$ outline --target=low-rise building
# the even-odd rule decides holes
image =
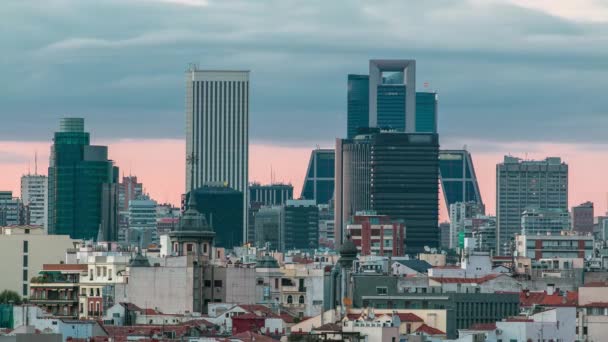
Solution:
[[[563,231],[559,234],[531,235],[516,235],[516,248],[517,256],[528,257],[532,259],[537,260],[552,258],[590,258],[593,256],[594,242],[593,236],[587,235],[581,235],[574,232],[565,232]]]
[[[45,264],[39,274],[30,280],[30,291],[29,302],[43,308],[49,313],[56,317],[67,318],[79,318],[79,287],[80,275],[87,272],[87,264]]]
[[[357,212],[353,219],[353,223],[347,225],[347,231],[351,236],[358,250],[360,255],[365,256],[371,255],[384,256],[403,256],[405,251],[403,242],[405,237],[405,227],[403,223],[392,221],[388,215],[378,215],[372,211],[370,212]]]

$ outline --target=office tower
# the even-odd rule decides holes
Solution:
[[[414,133],[437,133],[437,94],[433,92],[416,92],[415,60],[370,60],[370,75],[348,75],[347,114],[347,138],[351,139],[360,133],[363,128],[378,127],[385,130]]]
[[[29,224],[32,225],[47,227],[47,187],[48,181],[46,176],[34,173],[21,176],[21,199],[24,206],[26,207],[29,214]]]
[[[348,79],[347,106],[347,138],[351,139],[358,135],[360,129],[369,127],[369,75],[357,75],[349,74]]]
[[[521,235],[555,234],[559,234],[563,231],[570,231],[570,215],[567,210],[559,209],[543,209],[531,208],[524,211],[521,216]]]
[[[371,255],[384,256],[404,256],[404,249],[405,227],[403,223],[393,221],[388,215],[379,215],[372,211],[366,211],[364,212],[358,212],[353,218],[353,223],[347,225],[347,231],[350,235],[360,255],[365,256]]]
[[[444,197],[444,201],[448,210],[453,203],[460,202],[474,202],[483,207],[483,202],[481,196],[471,155],[467,150],[441,150],[439,153],[439,161],[441,186]]]
[[[250,205],[255,202],[260,203],[264,205],[283,205],[286,200],[293,199],[293,186],[290,184],[281,184],[279,183],[275,184],[263,185],[258,183],[254,183],[249,185],[249,197]]]
[[[203,70],[192,67],[186,74],[186,158],[187,162],[186,173],[186,192],[208,185],[221,183],[241,193],[243,203],[239,206],[243,212],[240,216],[242,220],[241,227],[247,228],[248,215],[248,134],[249,112],[249,71],[225,71]],[[231,237],[230,241],[241,243],[247,239],[246,229],[242,229],[241,238]],[[222,233],[218,232],[217,240],[224,244],[232,244],[222,238]]]
[[[473,227],[473,218],[485,214],[484,209],[476,202],[456,202],[449,206],[450,220],[450,239],[449,248],[454,249],[463,248],[462,241],[463,243],[465,237],[472,237]]]
[[[271,250],[279,250],[282,244],[281,242],[283,237],[281,228],[282,224],[282,218],[283,210],[282,206],[262,206],[257,212],[254,219],[255,233],[256,240],[255,241],[255,245],[260,248],[267,247]]]
[[[495,255],[497,251],[496,242],[496,229],[497,221],[495,216],[478,216],[473,219],[473,237],[477,251],[487,252],[491,254],[491,255]]]
[[[54,142],[52,146],[48,171],[48,226],[49,234],[68,235],[74,239],[97,239],[101,222],[102,196],[102,184],[107,183],[117,183],[118,169],[108,157],[108,150],[106,146],[91,146],[89,133],[84,131],[84,118],[63,118],[60,123],[60,130],[54,134]]]
[[[450,232],[450,223],[448,222],[443,222],[439,224],[440,243],[440,247],[443,248],[450,248],[450,237],[451,239]]]
[[[510,255],[514,247],[512,244],[515,234],[519,234],[521,230],[521,215],[528,208],[568,210],[568,165],[556,157],[550,157],[540,161],[526,160],[505,155],[503,163],[497,164],[496,171],[497,234],[497,250],[502,255]]]
[[[380,215],[388,215],[394,220],[402,221],[406,227],[406,253],[410,254],[424,251],[424,247],[439,247],[438,218],[438,180],[439,176],[438,157],[439,146],[437,134],[380,133],[372,136],[371,147],[371,175],[370,179],[371,199],[371,209],[375,211]]]
[[[317,149],[312,151],[307,170],[301,194],[301,199],[312,200],[316,201],[317,204],[328,204],[330,200],[334,197],[335,169],[335,151],[332,149]]]
[[[334,237],[336,245],[340,246],[342,242],[346,240],[344,233],[347,225],[356,212],[360,211],[371,210],[371,190],[370,186],[371,176],[371,134],[359,135],[352,139],[336,139],[336,146],[335,198],[334,229],[335,227]]]
[[[101,210],[101,220],[100,229],[98,237],[98,241],[119,241],[119,192],[117,183],[102,183]]]
[[[586,202],[576,206],[572,207],[572,230],[583,233],[593,233],[594,223],[594,204],[591,202]]]
[[[141,197],[140,199],[130,200],[129,203],[129,235],[128,242],[132,244],[138,244],[141,246],[146,246],[152,243],[158,243],[157,228],[157,216],[156,212],[157,202],[146,197]]]
[[[283,222],[281,227],[283,236],[281,250],[284,251],[295,249],[313,249],[318,248],[319,237],[318,236],[318,225],[319,213],[318,208],[314,200],[288,200],[283,208]]]
[[[19,198],[13,196],[12,191],[0,191],[0,226],[14,226],[27,224],[27,214],[22,202]]]
[[[219,247],[230,248],[242,246],[244,233],[245,229],[243,217],[243,202],[243,193],[222,184],[211,184],[194,190],[190,193],[186,195],[186,204],[190,196],[193,192],[196,197],[196,209],[205,216],[208,223],[216,234],[215,245]]]
[[[319,245],[327,247],[333,247],[335,239],[334,214],[333,201],[331,201],[330,204],[324,205],[325,204],[318,205],[319,211]]]
[[[138,199],[143,195],[143,184],[138,182],[137,176],[133,176],[122,176],[122,181],[119,185],[119,206],[121,211],[129,211],[129,201],[133,200]]]

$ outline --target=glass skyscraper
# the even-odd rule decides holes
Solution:
[[[475,202],[482,207],[483,203],[477,180],[471,155],[467,150],[441,150],[439,153],[439,162],[441,182],[444,198],[448,211],[451,205],[458,202]]]
[[[334,195],[335,173],[335,151],[332,149],[317,149],[312,151],[301,195],[301,199],[311,200],[315,200],[317,204],[328,204]]]
[[[84,131],[84,118],[63,118],[60,123],[60,130],[54,134],[54,143],[51,148],[50,160],[48,171],[48,229],[50,234],[68,235],[74,239],[97,239],[102,218],[102,195],[103,185],[117,183],[118,177],[118,168],[113,165],[113,161],[108,160],[108,150],[106,146],[90,146],[90,134]]]

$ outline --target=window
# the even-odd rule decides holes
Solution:
[[[208,287],[207,288],[211,287],[211,280],[204,280],[204,287]]]
[[[27,281],[28,279],[28,270],[25,270],[24,268],[23,273],[23,281]]]
[[[264,284],[264,280],[262,278],[258,278],[257,281],[257,285],[262,285]]]
[[[94,289],[92,288],[88,289],[90,290],[90,295],[91,297],[94,296]]]
[[[111,267],[109,270],[108,268],[108,276],[109,278],[107,279],[112,280],[112,275],[113,277],[112,271],[113,271]]]
[[[222,280],[215,280],[214,283],[214,287],[222,287]]]
[[[300,295],[299,298],[299,304],[303,304],[305,303],[305,299],[303,295]]]
[[[192,252],[193,250],[193,245],[191,244],[187,244],[186,247],[187,252]]]
[[[279,287],[279,279],[277,278],[275,278],[275,289],[278,289]]]
[[[24,240],[23,243],[23,253],[28,253],[29,246],[29,242],[26,240]]]
[[[28,267],[28,255],[23,255],[23,267],[26,268]]]
[[[207,244],[203,244],[203,253],[205,253],[206,255],[207,251]]]
[[[287,304],[291,304],[293,303],[293,299],[292,295],[288,295],[287,298]]]
[[[28,288],[27,284],[23,284],[22,293],[23,296],[27,296],[28,294]]]
[[[96,288],[96,296],[99,297],[100,295],[100,289],[98,288]]]
[[[388,294],[388,290],[387,287],[376,287],[377,294],[380,295],[386,295]]]

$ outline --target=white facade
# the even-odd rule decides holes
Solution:
[[[129,200],[129,228],[131,237],[141,237],[141,242],[142,246],[150,243],[151,242],[158,242],[157,229],[157,216],[156,212],[157,202],[149,199],[142,199],[138,200]]]
[[[21,199],[23,204],[28,207],[29,215],[30,225],[42,226],[46,229],[48,224],[47,219],[48,215],[47,198],[48,184],[47,177],[43,175],[31,174],[21,176]]]
[[[576,340],[576,308],[570,307],[558,307],[527,316],[515,319],[509,319],[496,323],[495,340],[490,336],[489,341],[501,340],[506,341],[555,341],[564,342]]]
[[[186,156],[187,163],[186,172],[186,192],[200,187],[210,183],[224,184],[243,193],[243,224],[244,230],[243,241],[247,241],[248,199],[248,148],[249,98],[249,71],[224,71],[202,70],[191,68],[186,74],[186,129],[187,133]]]

